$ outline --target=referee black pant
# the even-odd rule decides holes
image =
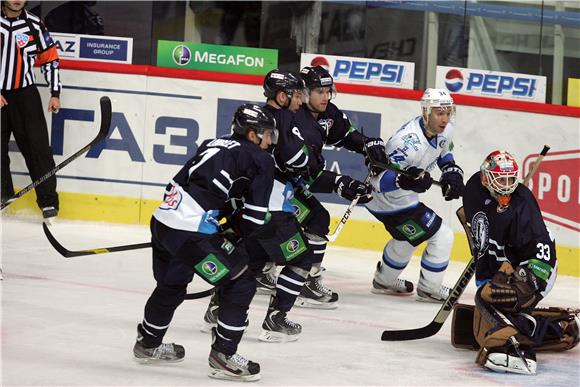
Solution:
[[[49,143],[48,130],[44,115],[42,101],[35,85],[16,90],[2,91],[2,95],[6,100],[8,104],[1,109],[1,195],[3,201],[15,194],[10,169],[8,145],[12,133],[25,160],[32,182],[37,180],[55,167],[52,151]],[[56,191],[56,177],[54,175],[36,187],[37,203],[40,208],[52,206],[58,209],[59,205],[58,195]]]

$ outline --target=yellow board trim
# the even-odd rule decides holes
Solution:
[[[137,224],[148,225],[151,215],[161,201],[144,200],[114,196],[77,193],[59,192],[60,206],[59,218],[65,219],[130,224]],[[391,238],[380,222],[356,220],[352,219],[346,223],[335,244],[342,246],[372,250],[382,251],[386,242]],[[558,265],[558,274],[580,277],[580,249],[576,247],[557,245]],[[40,214],[35,202],[36,198],[32,190],[4,210],[7,215],[21,215]],[[451,254],[451,260],[466,262],[471,258],[465,233],[455,232],[455,239]],[[335,228],[340,218],[332,218],[331,231]],[[422,251],[424,246],[420,246],[415,255],[419,255]]]

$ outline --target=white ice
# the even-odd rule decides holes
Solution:
[[[208,299],[185,301],[177,311],[165,341],[181,343],[186,349],[185,362],[164,366],[145,366],[132,361],[132,348],[136,335],[136,325],[142,319],[143,307],[154,285],[151,273],[150,249],[65,259],[54,250],[45,237],[38,219],[2,218],[2,267],[5,278],[2,282],[2,385],[117,386],[138,386],[233,385],[229,382],[212,380],[207,377],[210,336],[199,331]],[[370,283],[380,252],[329,246],[324,263],[327,269],[325,283],[340,293],[340,307],[335,310],[293,308],[288,317],[304,326],[298,342],[282,344],[262,343],[257,340],[267,305],[267,297],[257,295],[251,305],[249,329],[239,347],[239,353],[261,364],[262,380],[256,385],[334,385],[531,385],[572,386],[580,383],[580,350],[538,355],[538,374],[534,376],[492,373],[474,365],[475,352],[454,349],[450,343],[450,318],[438,334],[427,339],[404,342],[382,342],[379,337],[384,329],[400,329],[424,326],[433,319],[440,305],[415,302],[413,297],[382,296],[370,294]],[[60,221],[51,228],[57,239],[67,248],[73,250],[146,242],[149,236],[147,227]],[[580,278],[560,276],[552,292],[541,306],[579,306]],[[445,279],[446,284],[453,284],[465,265],[452,261]],[[403,276],[416,282],[419,270],[418,258],[414,258]],[[475,287],[471,283],[461,300],[465,303],[472,303]],[[189,290],[200,290],[209,287],[195,278]]]

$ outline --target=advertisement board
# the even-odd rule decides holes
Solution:
[[[386,60],[317,54],[301,53],[300,69],[306,66],[321,66],[327,69],[333,77],[335,82],[398,88],[413,89],[414,85],[414,63],[408,62],[390,61]]]
[[[278,64],[278,51],[274,49],[255,48],[172,41],[158,40],[157,66],[165,67],[223,72],[242,74],[266,75],[270,70],[277,68]]]
[[[133,38],[116,37],[108,36],[81,35],[55,32],[50,34],[54,41],[60,58],[71,59],[112,62],[121,63],[132,63],[133,45]]]
[[[499,98],[523,101],[545,103],[546,95],[546,77],[515,73],[491,71],[442,66],[437,66],[436,77],[436,87],[449,90],[449,92],[454,93],[486,97]]]

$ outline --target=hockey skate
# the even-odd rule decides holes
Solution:
[[[275,294],[276,290],[276,268],[275,264],[267,263],[263,270],[256,277],[256,293],[264,295],[271,295]]]
[[[527,364],[527,368],[523,360],[516,352],[510,344],[509,348],[504,347],[492,348],[488,354],[485,362],[484,367],[496,372],[506,372],[530,375],[535,375],[537,366],[535,354],[530,351],[522,350],[521,353]]]
[[[53,224],[58,214],[58,209],[52,206],[48,206],[50,207],[46,207],[42,208],[43,221],[49,226]]]
[[[285,342],[296,341],[301,332],[302,328],[301,325],[288,320],[286,312],[283,312],[270,307],[266,317],[262,325],[263,331],[259,337],[259,340],[266,342]],[[275,304],[275,298],[272,297],[271,305]]]
[[[417,295],[416,300],[421,302],[442,303],[446,301],[450,294],[451,289],[447,287],[442,285],[435,291],[422,288],[419,283],[417,287]]]
[[[412,282],[397,278],[393,282],[387,283],[389,284],[383,282],[380,276],[380,269],[381,263],[377,262],[377,267],[372,284],[371,292],[375,294],[398,295],[409,295],[413,294],[414,286]]]
[[[309,274],[294,305],[299,307],[323,309],[334,309],[338,307],[338,294],[322,284],[322,273],[325,269],[321,267],[314,275]]]
[[[214,292],[210,300],[210,302],[203,318],[204,321],[200,331],[206,333],[211,333],[212,328],[217,326],[217,324],[219,309],[218,297],[216,292]]]
[[[149,348],[145,347],[142,342],[143,336],[139,333],[133,349],[134,359],[136,361],[144,364],[161,363],[174,363],[184,361],[185,352],[184,347],[180,345],[172,343],[163,343],[157,347]]]
[[[260,368],[259,364],[248,360],[237,353],[229,356],[212,348],[208,359],[210,368],[208,375],[211,378],[224,380],[239,381],[247,382],[260,380]]]

